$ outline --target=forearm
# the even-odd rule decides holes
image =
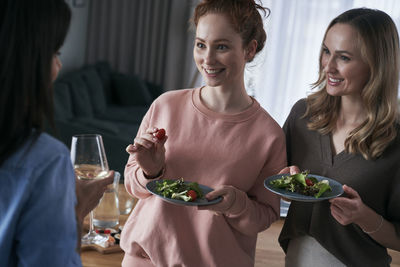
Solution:
[[[78,254],[80,254],[81,242],[81,238],[83,222],[83,218],[79,218],[82,217],[77,215],[76,217],[77,233],[77,245],[76,250]]]
[[[236,202],[232,210],[231,208],[225,215],[227,222],[234,228],[244,234],[249,235],[254,235],[266,229],[274,222],[280,217],[276,210],[273,206],[279,205],[279,198],[274,199],[273,201],[269,201],[268,204],[257,201],[253,199],[249,198],[245,192],[241,192],[238,196]]]
[[[150,181],[145,175],[132,156],[131,155],[126,166],[124,175],[125,179],[125,187],[128,193],[134,197],[140,199],[146,198],[147,197],[151,195],[147,190],[146,187],[147,182]],[[156,178],[159,178],[163,175],[160,176]],[[164,173],[163,171],[162,174]]]
[[[369,234],[372,238],[383,246],[394,250],[400,251],[400,238],[396,232],[395,229],[394,225],[388,221],[384,219],[383,220],[382,225],[380,229],[377,231],[373,233]]]
[[[394,224],[384,218],[373,210],[366,206],[366,212],[362,219],[358,224],[361,229],[372,238],[383,246],[395,250],[400,251],[400,237],[395,228]]]

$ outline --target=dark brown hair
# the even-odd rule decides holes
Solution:
[[[244,47],[248,45],[253,40],[257,40],[257,45],[256,54],[263,49],[266,39],[266,33],[263,26],[263,21],[261,16],[259,10],[263,12],[266,17],[270,14],[270,10],[261,6],[253,0],[204,0],[195,7],[194,14],[192,19],[194,24],[197,26],[200,18],[205,15],[211,13],[221,13],[227,15],[231,22],[236,32],[240,34],[242,38]]]
[[[20,147],[24,144],[33,133],[37,137],[43,129],[47,118],[51,125],[53,121],[53,98],[51,72],[53,58],[63,43],[68,30],[71,14],[69,7],[63,0],[1,0],[0,5],[0,130],[0,165]]]

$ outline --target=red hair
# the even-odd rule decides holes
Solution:
[[[204,0],[195,7],[194,15],[192,19],[196,27],[201,17],[210,13],[220,13],[224,14],[229,18],[235,31],[241,35],[243,41],[243,45],[246,46],[253,40],[257,40],[257,45],[256,54],[263,49],[266,39],[266,33],[263,27],[263,20],[258,10],[263,11],[264,15],[268,16],[270,12],[269,8],[265,8],[258,4],[253,0]]]

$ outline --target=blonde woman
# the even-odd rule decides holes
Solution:
[[[400,250],[400,143],[397,100],[399,75],[399,38],[395,25],[390,17],[382,11],[361,8],[349,10],[340,15],[331,22],[325,34],[321,49],[319,79],[314,85],[317,91],[295,104],[284,126],[287,142],[288,164],[297,166],[288,167],[281,171],[293,173],[308,169],[312,173],[332,178],[343,184],[344,195],[335,199],[314,203],[292,202],[279,241],[286,254],[286,266],[389,266],[391,260],[386,248]]]

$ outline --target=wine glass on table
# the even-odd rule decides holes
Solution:
[[[71,151],[71,160],[77,177],[82,180],[103,179],[107,177],[109,172],[109,168],[101,135],[95,134],[82,134],[72,136]],[[89,232],[82,237],[82,244],[96,244],[104,242],[108,238],[99,234],[94,231],[93,220],[93,211],[90,212]]]

